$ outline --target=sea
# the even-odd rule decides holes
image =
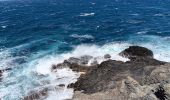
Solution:
[[[75,83],[80,74],[81,73],[74,72],[68,68],[59,69],[57,72],[51,72],[51,66],[62,62],[70,57],[79,57],[85,55],[90,55],[94,57],[98,57],[98,63],[104,61],[103,56],[106,54],[110,54],[113,60],[129,61],[128,59],[119,56],[118,53],[132,45],[137,45],[145,47],[153,51],[154,55],[154,58],[163,61],[170,62],[170,0],[0,0],[0,70],[8,68],[13,69],[4,72],[0,82],[0,100],[21,100],[25,97],[30,95],[35,92],[38,92],[46,88],[49,90],[47,96],[40,100],[58,100],[71,99],[74,93],[72,89],[66,87],[71,83]],[[59,87],[60,84],[64,84],[64,87]]]

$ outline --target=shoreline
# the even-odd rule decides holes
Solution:
[[[157,60],[153,58],[154,55],[152,51],[146,48],[137,46],[131,46],[118,54],[126,58],[130,59],[131,60],[125,62],[113,60],[111,59],[111,55],[108,54],[104,55],[104,59],[107,59],[101,63],[96,62],[93,57],[88,55],[85,55],[78,58],[74,57],[70,57],[69,59],[64,60],[64,62],[56,65],[52,65],[51,68],[51,72],[56,73],[61,69],[70,68],[72,71],[80,74],[80,76],[74,84],[74,82],[70,84],[59,84],[58,87],[67,87],[67,89],[74,89],[74,92],[72,100],[103,100],[107,99],[112,100],[130,100],[134,99],[141,100],[145,99],[158,100],[163,100],[168,98],[169,100],[170,96],[170,86],[169,82],[170,70],[170,63]],[[50,89],[45,89],[45,91],[43,90],[24,97],[24,100],[37,99],[43,98],[47,98]],[[91,62],[90,65],[87,63]],[[66,98],[69,99],[71,98]]]

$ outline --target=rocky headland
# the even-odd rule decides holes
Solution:
[[[77,82],[68,85],[68,88],[73,88],[74,90],[74,95],[72,99],[75,100],[170,100],[170,63],[165,62],[154,59],[154,55],[152,51],[146,48],[138,46],[131,46],[118,54],[121,56],[129,59],[129,61],[125,62],[112,60],[110,54],[106,54],[103,58],[106,60],[101,63],[98,63],[93,56],[86,55],[79,57],[72,57],[68,59],[67,59],[62,63],[55,65],[55,64],[51,66],[51,72],[57,72],[58,69],[67,68],[69,68],[76,72],[80,73],[81,75],[80,76],[77,80]],[[29,100],[38,99],[42,96],[48,95],[48,89],[44,89],[44,90],[32,94],[28,96],[24,97],[24,100]],[[62,83],[60,86],[64,86]]]

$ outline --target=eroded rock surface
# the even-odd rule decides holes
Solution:
[[[81,57],[75,58],[77,57],[71,57],[67,59],[62,63],[56,65],[52,65],[51,70],[53,72],[57,72],[58,69],[66,68],[70,68],[74,71],[82,73],[77,82],[72,84],[68,85],[68,88],[74,88],[75,92],[74,97],[73,95],[73,100],[170,100],[170,63],[159,61],[153,58],[153,54],[152,51],[146,48],[137,46],[132,46],[120,53],[123,57],[127,57],[131,60],[126,62],[111,60],[111,55],[107,54],[102,57],[107,60],[105,61],[104,61],[100,64],[98,64],[97,60],[91,56],[86,55]],[[44,96],[47,96],[48,92],[48,90],[44,89],[46,90],[39,91],[25,97],[24,98],[25,100],[34,99],[39,99]],[[61,83],[60,87],[64,87],[66,85],[62,84]],[[91,63],[90,65],[88,64]]]
[[[70,87],[73,87],[75,90],[75,94],[73,100],[170,100],[170,64],[165,62],[159,61],[153,58],[153,53],[149,49],[136,46],[138,47],[130,47],[130,50],[127,49],[121,52],[122,53],[126,51],[127,57],[131,60],[127,62],[124,62],[112,60],[105,61],[103,62],[92,70],[84,75],[81,76],[75,84],[70,84],[69,88]],[[137,50],[142,50],[140,51]]]

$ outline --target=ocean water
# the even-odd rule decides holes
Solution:
[[[60,100],[72,98],[73,94],[73,89],[67,89],[67,84],[74,83],[79,76],[79,74],[67,68],[61,69],[54,73],[50,70],[51,65],[59,63],[72,56],[77,57],[84,55],[91,55],[99,58],[98,61],[101,62],[105,59],[102,58],[104,54],[110,54],[114,60],[118,60],[127,61],[128,59],[121,57],[117,54],[129,46],[134,45],[138,45],[146,47],[152,50],[156,59],[169,62],[170,60],[170,0],[0,0],[0,69],[11,68],[13,70],[3,73],[3,78],[0,83],[0,96],[1,100],[19,100],[35,91],[40,91],[46,87],[50,90],[47,97],[41,99],[48,100]],[[65,87],[56,87],[60,84],[65,84]]]

